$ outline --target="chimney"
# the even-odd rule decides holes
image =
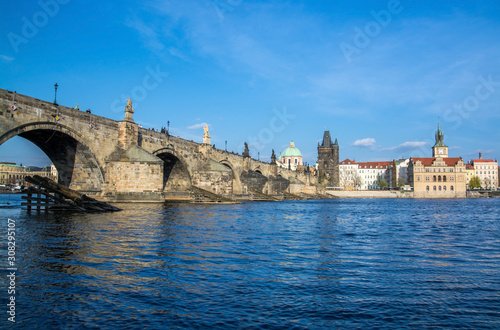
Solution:
[[[480,151],[479,155],[479,159],[482,159],[482,153]]]

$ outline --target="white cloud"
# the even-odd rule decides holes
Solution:
[[[1,54],[0,55],[0,59],[4,62],[10,62],[14,60],[14,58],[12,57]]]
[[[200,124],[195,124],[191,126],[188,126],[187,129],[191,129],[189,130],[204,128],[206,124],[209,128],[211,128],[211,125],[206,123],[198,123]]]
[[[146,24],[137,18],[132,19],[128,19],[125,24],[129,27],[135,29],[140,35],[146,47],[148,47],[151,51],[155,52],[162,51],[165,47],[160,38],[160,37],[155,29],[147,24]]]
[[[489,157],[487,156],[490,155],[498,151],[494,149],[485,149],[487,150],[476,149],[475,151],[463,154],[465,155],[463,156],[474,156],[478,157],[479,153],[481,153],[483,158],[485,159]]]
[[[399,151],[397,152],[404,151],[408,151],[425,147],[429,146],[428,145],[428,143],[424,141],[408,141],[396,146],[380,149],[383,151]]]
[[[367,147],[372,147],[375,145],[376,141],[374,138],[363,138],[365,139],[360,139],[355,141],[353,144],[354,146]]]

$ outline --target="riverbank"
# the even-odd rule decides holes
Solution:
[[[467,197],[470,198],[483,198],[496,197],[500,197],[500,191],[483,191],[479,190],[473,191],[475,190],[469,190],[471,191],[467,191]]]
[[[338,198],[413,198],[413,192],[409,191],[385,190],[364,190],[360,191],[360,190],[355,191],[335,190],[327,190],[325,194]]]

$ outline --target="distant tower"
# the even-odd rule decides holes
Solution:
[[[435,144],[432,148],[432,153],[433,157],[438,157],[447,158],[448,156],[448,146],[444,144],[444,135],[440,127],[440,125],[438,122],[438,128],[435,134],[435,140],[436,140]]]
[[[339,187],[339,147],[337,138],[333,144],[329,131],[325,131],[321,145],[318,145],[318,169],[320,180],[324,177],[326,181],[327,186]]]

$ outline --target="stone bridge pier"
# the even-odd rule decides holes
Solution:
[[[208,193],[233,199],[250,199],[261,194],[280,198],[284,193],[299,194],[317,194],[317,178],[309,173],[300,173],[280,168],[274,162],[268,163],[250,158],[248,147],[242,155],[218,149],[211,145],[207,126],[201,144],[153,130],[143,128],[134,122],[132,101],[128,100],[125,110],[125,118],[121,121],[116,121],[77,109],[66,107],[13,92],[0,89],[0,145],[14,136],[23,137],[38,146],[52,161],[59,173],[59,183],[86,194],[112,201],[151,201],[172,200],[187,201],[191,199],[192,188],[196,187]]]

